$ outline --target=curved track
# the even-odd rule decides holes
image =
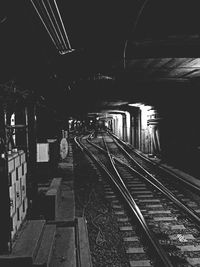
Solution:
[[[166,266],[198,266],[200,259],[199,229],[200,221],[198,215],[194,210],[187,206],[173,193],[165,186],[161,182],[157,177],[161,174],[156,172],[155,166],[150,171],[150,164],[147,169],[143,166],[148,163],[144,163],[140,157],[140,164],[133,157],[111,136],[105,133],[90,141],[91,138],[82,138],[82,148],[90,154],[107,174],[126,202],[134,215],[136,216],[149,240],[156,252],[156,258]]]

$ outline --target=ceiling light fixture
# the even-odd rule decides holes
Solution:
[[[73,50],[69,41],[64,24],[62,20],[56,0],[31,0],[31,2],[37,13],[44,26],[48,33],[56,48],[62,56],[63,55],[73,51]]]

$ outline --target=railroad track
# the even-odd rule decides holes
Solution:
[[[110,201],[115,213],[120,229],[123,233],[125,245],[127,247],[126,252],[130,262],[130,266],[162,266],[164,263],[164,266],[172,266],[168,260],[163,250],[159,246],[156,241],[151,235],[148,228],[144,224],[142,216],[139,216],[129,198],[125,203],[124,198],[122,200],[121,194],[124,194],[124,197],[127,198],[126,194],[119,185],[120,184],[114,183],[115,186],[107,181],[104,182],[105,192],[105,196],[109,202]],[[137,216],[140,221],[136,227],[135,216]],[[105,169],[106,174],[112,179],[111,175],[108,170]],[[101,155],[101,160],[107,160],[105,155]],[[94,147],[91,145],[89,145],[90,149],[94,152]],[[83,143],[86,143],[86,138],[83,138]],[[154,255],[154,257],[149,257],[150,253]],[[80,146],[80,143],[78,144],[82,150],[84,148]],[[134,206],[137,206],[133,200]],[[99,160],[94,156],[96,161]],[[109,163],[107,167],[111,167]],[[99,162],[101,167],[103,167],[100,162]],[[134,217],[134,224],[132,222]],[[133,212],[135,213],[133,218]],[[148,241],[146,238],[148,235]],[[115,189],[118,188],[118,190]]]
[[[128,153],[128,157],[130,157],[132,162],[136,163],[135,167],[143,168],[154,177],[164,185],[171,193],[175,195],[177,199],[190,209],[198,216],[200,216],[200,188],[196,184],[184,179],[180,176],[160,164],[153,161],[144,156],[136,150],[132,148],[127,144],[119,139],[111,133],[108,134],[114,138],[113,140],[117,140],[116,144],[117,144],[119,148],[124,149]]]
[[[156,173],[153,174],[131,160],[132,157],[126,152],[124,152],[116,142],[114,142],[112,137],[104,134],[95,140],[95,144],[85,138],[82,141],[84,145],[84,150],[89,149],[91,155],[98,163],[102,168],[106,169],[107,174],[111,177],[110,179],[117,189],[118,195],[121,194],[126,201],[126,206],[130,207],[128,213],[132,212],[132,218],[128,219],[128,224],[137,216],[137,226],[140,221],[143,232],[148,238],[151,254],[156,256],[149,260],[147,266],[176,266],[200,266],[200,241],[199,218],[195,212],[186,206],[159,181],[155,179]],[[127,249],[133,257],[138,255],[134,242],[130,242],[129,249]],[[142,262],[137,264],[136,260],[132,260],[132,266],[143,266]],[[136,236],[132,235],[130,239],[140,239]],[[142,251],[150,251],[146,247]],[[115,197],[110,190],[111,197]],[[152,246],[154,249],[154,253],[152,253]],[[101,145],[98,148],[97,144]]]

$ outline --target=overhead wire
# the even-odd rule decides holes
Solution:
[[[48,33],[50,37],[60,54],[64,54],[72,51],[73,50],[71,47],[65,28],[64,24],[62,20],[56,0],[53,0],[54,8],[53,7],[49,0],[47,0],[47,3],[44,2],[44,0],[31,0],[32,4],[38,15]],[[60,21],[60,25],[59,27],[59,23]]]
[[[58,22],[54,13],[53,9],[49,0],[47,0],[47,2],[48,4],[52,15],[55,23],[57,27],[59,34],[63,42],[65,49],[67,50],[70,48],[68,48],[63,36],[63,35],[59,26]]]
[[[57,5],[56,0],[54,0],[54,3],[59,16],[60,20],[64,33],[64,35],[67,41],[69,48],[69,50],[72,50],[68,37],[63,23],[59,10]]]
[[[39,17],[48,33],[55,46],[57,49],[58,50],[60,50],[58,43],[57,45],[57,40],[53,39],[55,38],[54,33],[51,32],[51,29],[49,29],[49,25],[45,23],[44,19],[43,18],[44,15],[44,18],[46,18],[46,16],[43,12],[41,9],[39,12],[39,9],[35,3],[34,0],[31,0],[32,3],[34,8],[36,11]],[[43,13],[43,17],[41,14],[40,12],[42,12]]]
[[[51,17],[46,5],[45,4],[43,0],[39,0],[38,3],[40,3],[41,2],[43,7],[45,11],[47,16],[45,17],[47,17],[47,21],[49,21],[49,24],[52,29],[54,33],[54,35],[56,38],[56,39],[58,42],[61,48],[61,51],[66,48],[63,47],[63,45],[58,33],[54,24]]]
[[[59,50],[59,48],[55,40],[54,39],[50,30],[47,26],[43,18],[42,19],[42,15],[40,14],[39,10],[33,0],[31,0],[31,2],[34,8],[43,24],[49,35],[56,48]]]

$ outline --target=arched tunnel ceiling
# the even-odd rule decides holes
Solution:
[[[137,102],[163,103],[170,100],[178,101],[184,90],[185,103],[195,101],[199,85],[200,69],[200,17],[198,13],[198,1],[192,0],[173,0],[169,1],[151,0],[147,1],[137,0],[115,1],[114,0],[97,2],[91,0],[83,1],[57,1],[70,42],[75,51],[63,56],[59,55],[39,19],[30,1],[26,0],[3,0],[0,4],[0,34],[1,38],[0,49],[1,68],[0,79],[1,83],[14,79],[21,87],[35,90],[47,100],[50,106],[61,111],[66,111],[76,114],[81,114],[89,112],[97,112],[102,109],[123,106],[127,103]]]

